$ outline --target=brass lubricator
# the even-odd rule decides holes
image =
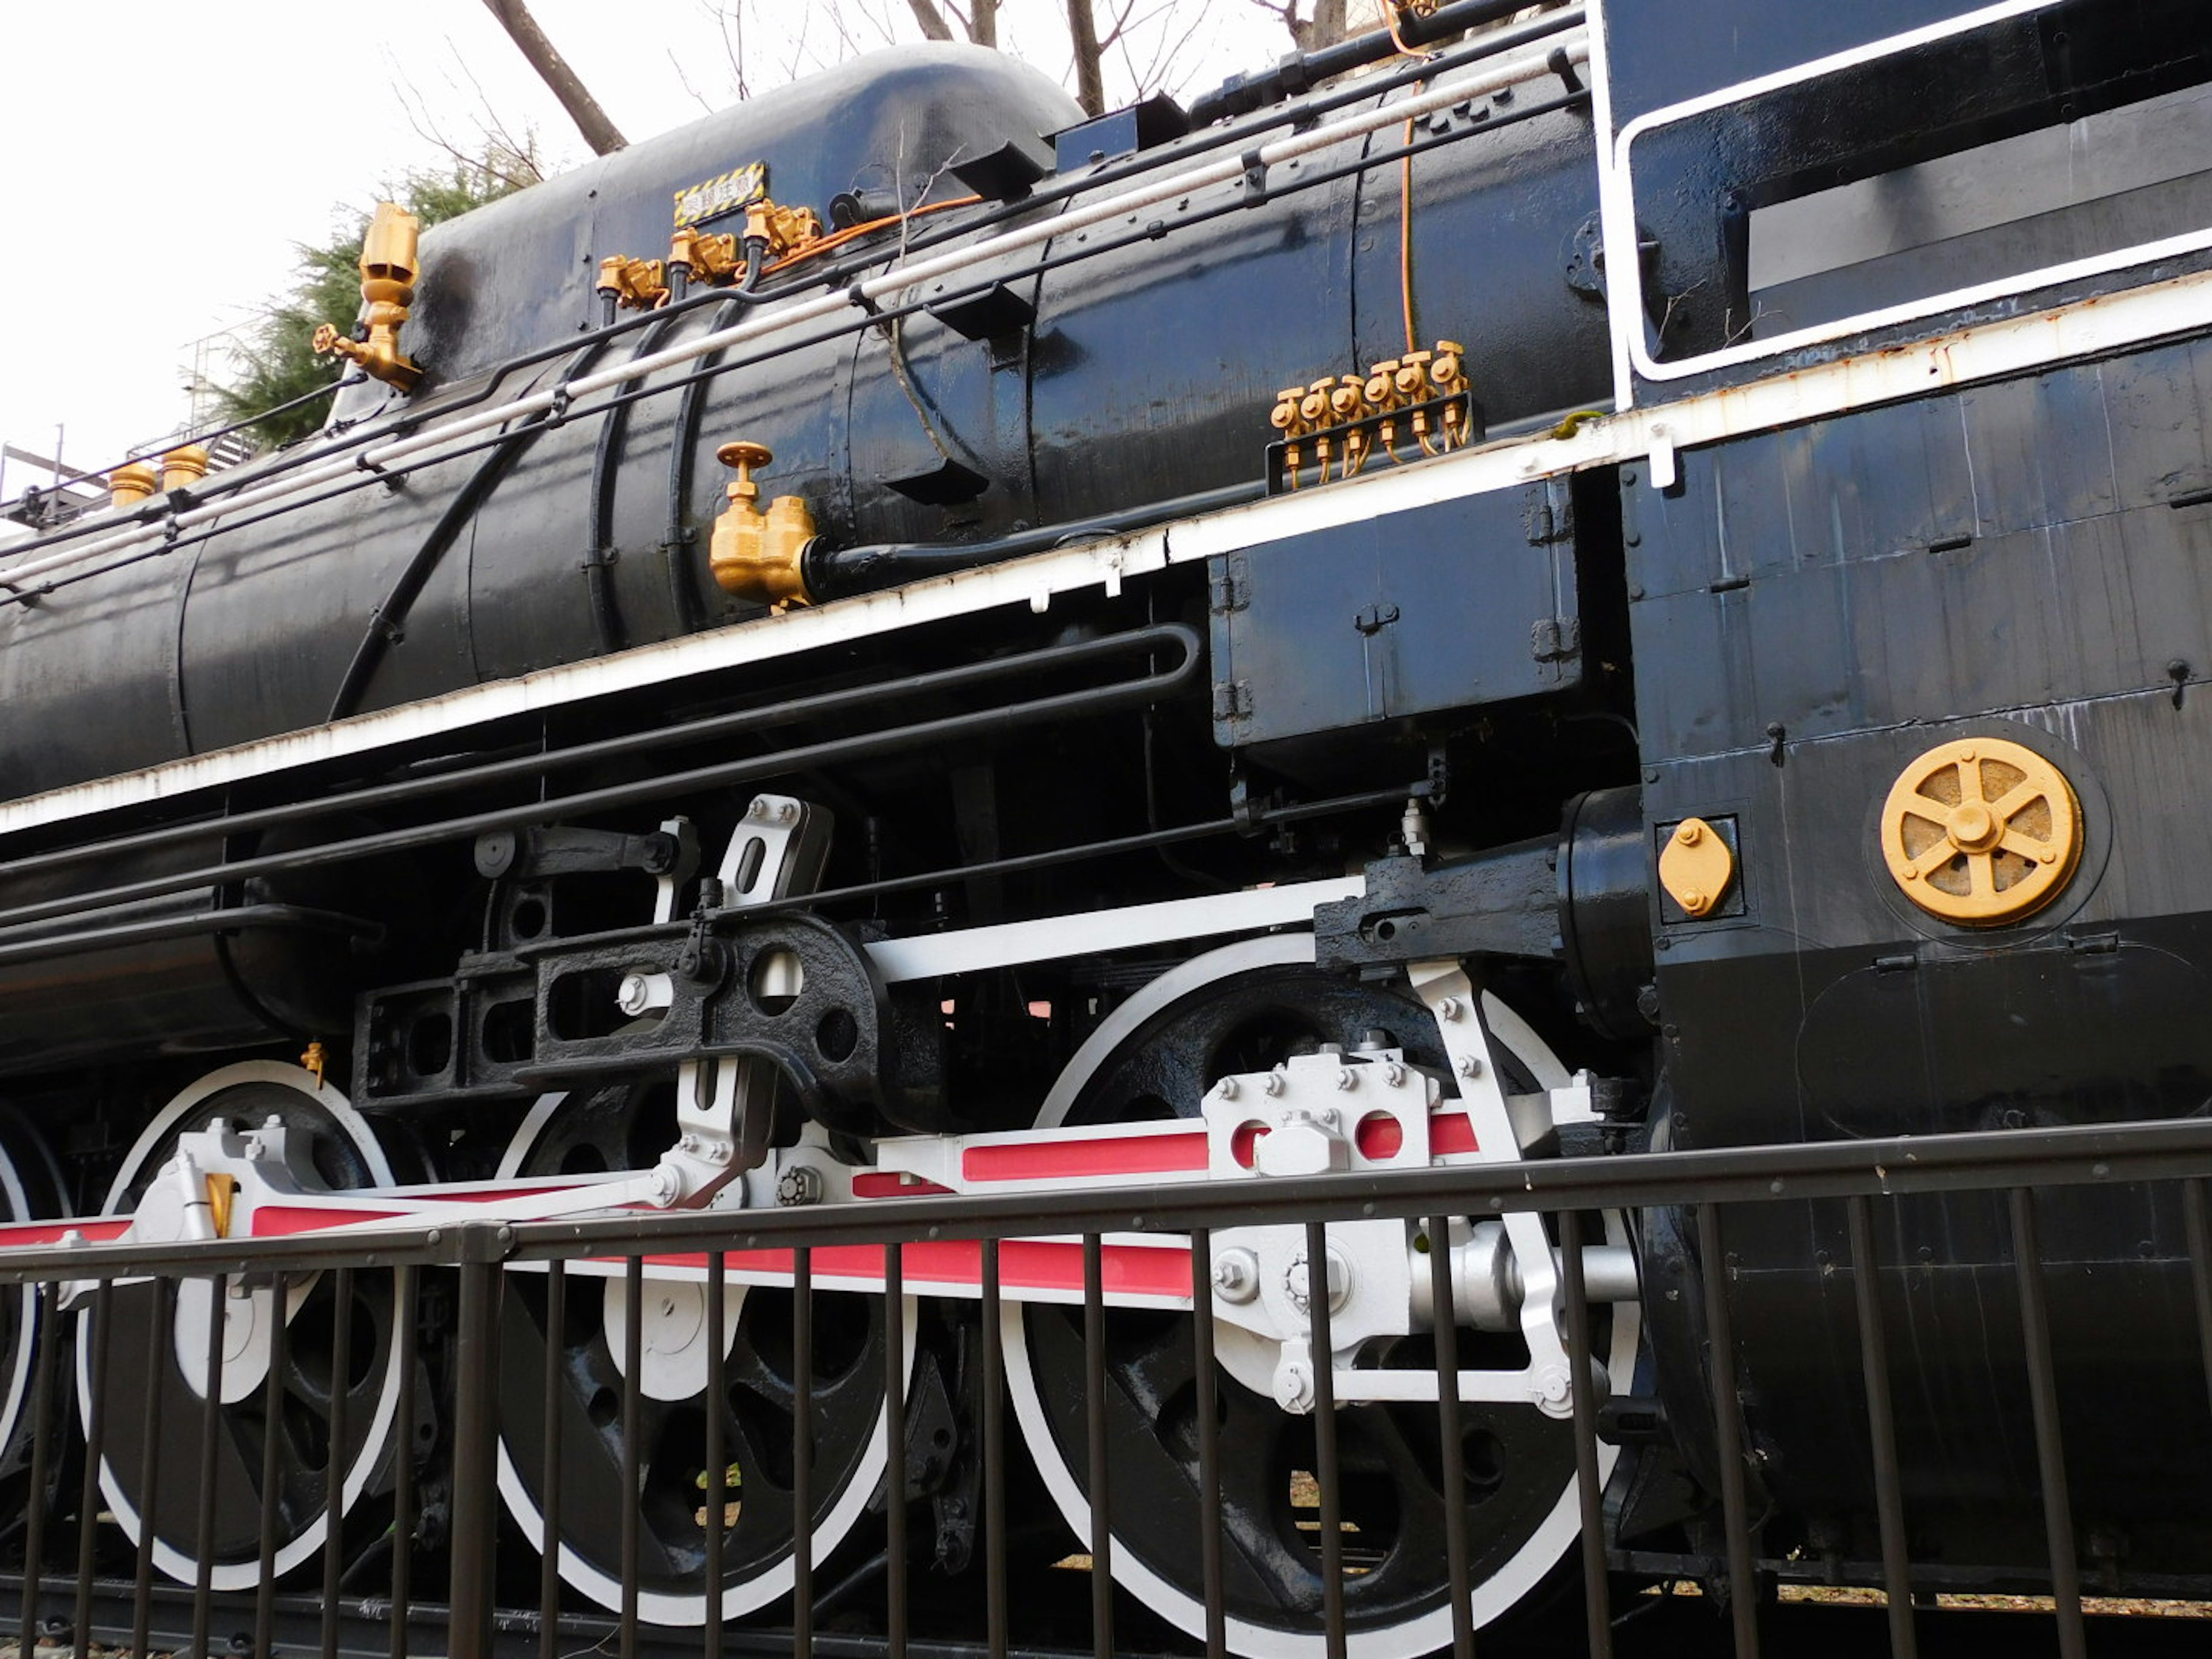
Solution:
[[[1659,861],[1661,885],[1687,917],[1696,921],[1711,915],[1724,898],[1735,874],[1735,857],[1727,841],[1713,825],[1700,817],[1692,817],[1680,822],[1670,834]]]
[[[331,323],[319,326],[313,337],[313,349],[319,354],[340,356],[359,366],[368,374],[407,392],[419,380],[422,368],[399,349],[398,332],[409,317],[419,268],[417,256],[419,222],[416,216],[391,202],[379,204],[365,238],[359,262],[362,295],[368,307],[368,340],[355,342]]]
[[[820,218],[811,209],[786,207],[764,197],[746,204],[744,233],[706,233],[679,216],[665,260],[647,260],[617,255],[601,260],[596,292],[622,309],[650,309],[660,306],[688,283],[721,287],[743,282],[748,275],[748,250],[758,248],[764,265],[803,252],[823,237]]]
[[[727,486],[728,507],[716,519],[710,547],[710,568],[719,586],[735,597],[776,607],[811,603],[804,579],[803,556],[817,534],[815,523],[803,498],[794,495],[776,496],[764,513],[757,506],[759,486],[752,478],[753,469],[765,466],[774,459],[770,451],[759,443],[740,441],[720,445],[716,455],[722,464],[737,471],[738,477]]]
[[[1480,440],[1484,428],[1465,375],[1463,347],[1446,339],[1433,348],[1376,363],[1365,374],[1328,377],[1279,392],[1270,422],[1280,436],[1269,450],[1268,487],[1278,491],[1357,476],[1379,452],[1397,465],[1422,455],[1437,456]]]
[[[1887,794],[1879,830],[1883,860],[1899,888],[1919,908],[1948,921],[1970,927],[1996,927],[2021,920],[2045,906],[2065,887],[2079,866],[2082,842],[2081,807],[2071,785],[2057,767],[2024,745],[1998,738],[1969,738],[1932,748],[1908,764]]]
[[[616,255],[601,259],[594,290],[605,300],[611,300],[616,306],[624,309],[653,309],[668,300],[671,293],[663,261],[641,259]]]

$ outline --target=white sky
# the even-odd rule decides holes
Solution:
[[[372,204],[379,181],[439,160],[409,115],[416,94],[440,131],[471,147],[489,107],[510,129],[534,128],[556,163],[586,154],[571,126],[479,0],[0,0],[0,55],[9,84],[0,101],[0,440],[50,457],[61,424],[65,463],[93,469],[185,421],[192,341],[236,325],[290,281],[295,244],[325,239],[342,209]],[[533,14],[631,142],[685,124],[736,95],[725,34],[704,0],[532,0]],[[1138,68],[1176,41],[1170,88],[1188,96],[1278,58],[1289,46],[1282,27],[1250,0],[1139,0]],[[819,0],[746,0],[748,81],[756,92],[779,82],[794,59],[840,55]],[[1060,0],[1005,0],[1010,48],[1062,80],[1067,68]],[[906,40],[918,35],[903,0],[842,0],[850,33],[872,44],[888,25]],[[8,498],[38,478],[10,462],[0,483]],[[1109,96],[1127,91],[1127,64],[1109,63]]]

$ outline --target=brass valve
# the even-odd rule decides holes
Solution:
[[[1277,403],[1271,416],[1271,423],[1287,438],[1295,440],[1310,429],[1302,408],[1306,389],[1302,386],[1294,386],[1279,392]]]
[[[784,207],[764,197],[747,206],[744,241],[765,241],[769,259],[780,258],[821,238],[823,234],[820,218],[811,209]]]
[[[1407,402],[1420,401],[1428,396],[1427,366],[1433,354],[1425,349],[1407,353],[1401,359],[1394,379],[1399,396]]]
[[[1371,368],[1364,389],[1365,399],[1379,412],[1386,412],[1398,406],[1402,401],[1398,393],[1395,377],[1401,366],[1396,359],[1378,362]]]
[[[1365,407],[1364,377],[1348,374],[1343,376],[1331,396],[1331,415],[1339,422],[1356,420],[1369,412]]]
[[[205,476],[210,469],[210,458],[208,449],[198,445],[185,445],[168,452],[162,457],[161,486],[164,493],[186,488]]]
[[[1458,342],[1439,340],[1428,366],[1429,377],[1436,396],[1450,396],[1467,389],[1463,366],[1464,349]]]
[[[601,259],[596,292],[622,308],[644,310],[656,308],[670,296],[663,263],[659,260],[646,260],[616,255]]]
[[[764,445],[742,441],[723,444],[717,451],[718,459],[738,475],[726,489],[729,505],[715,521],[710,548],[710,568],[720,587],[736,597],[775,606],[811,603],[804,579],[804,555],[817,536],[816,525],[803,499],[795,495],[776,496],[764,513],[758,508],[759,486],[752,478],[753,469],[767,465],[774,457]]]
[[[318,354],[340,356],[361,367],[367,374],[406,392],[412,389],[421,377],[422,368],[399,349],[398,333],[409,317],[419,268],[417,255],[419,222],[415,216],[392,203],[380,203],[366,235],[359,264],[362,296],[367,306],[368,339],[356,342],[327,322],[316,329],[311,344]]]
[[[702,234],[688,226],[678,229],[673,235],[667,262],[671,272],[679,266],[688,272],[690,280],[704,285],[721,285],[738,279],[745,270],[735,235]]]
[[[118,508],[134,506],[149,499],[160,486],[160,471],[149,462],[137,461],[118,467],[110,476],[111,505]]]

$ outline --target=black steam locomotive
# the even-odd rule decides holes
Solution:
[[[945,47],[888,52],[584,167],[425,234],[380,216],[331,420],[318,438],[234,471],[118,477],[118,506],[0,560],[0,1190],[12,1218],[167,1237],[229,1224],[193,1184],[216,1162],[338,1200],[400,1184],[493,1204],[857,1205],[890,1194],[1200,1180],[2184,1116],[2212,1099],[2212,884],[2192,781],[2210,766],[2212,48],[2187,0],[1719,0],[1544,9],[1457,0],[1179,107],[1158,99],[1097,120],[1004,57]],[[1107,1358],[1121,1581],[1182,1630],[1204,1632],[1194,1562],[1133,1521],[1192,1509],[1188,1358],[1161,1337],[1208,1295],[1220,1322],[1230,1645],[1247,1655],[1306,1650],[1320,1594],[1296,1471],[1312,1468],[1314,1366],[1328,1364],[1361,1570],[1341,1589],[1362,1659],[1426,1653],[1449,1637],[1442,1516],[1465,1507],[1483,1621],[1530,1596],[1577,1529],[1553,1234],[1523,1217],[1413,1237],[1396,1222],[1330,1234],[1337,1355],[1304,1348],[1303,1230],[1226,1242],[1208,1285],[1117,1279]],[[917,1253],[900,1299],[824,1266],[808,1425],[794,1424],[788,1275],[734,1271],[726,1393],[705,1394],[699,1275],[649,1277],[642,1337],[624,1354],[625,1281],[520,1274],[504,1307],[500,1479],[517,1531],[581,1597],[619,1607],[629,1547],[642,1618],[687,1625],[765,1608],[790,1589],[796,1502],[825,1560],[881,1506],[884,1344],[903,1340],[917,1546],[956,1576],[972,1552],[973,1303]],[[1689,1564],[1717,1555],[1705,1285],[1724,1272],[1763,1548],[1864,1560],[1875,1553],[1840,1209],[1767,1204],[1710,1261],[1678,1212],[1613,1215],[1585,1261],[1609,1389],[1607,1528],[1620,1550]],[[364,1526],[399,1469],[434,1493],[441,1451],[434,1319],[402,1344],[388,1285],[369,1273],[192,1299],[112,1330],[100,1486],[123,1530],[189,1578],[201,1527],[189,1424],[258,1413],[273,1326],[305,1355],[343,1326],[352,1364],[294,1391],[277,1570],[357,1529],[356,1583],[436,1542]],[[2051,1337],[2091,1548],[2172,1583],[2212,1559],[2197,1486],[2212,1463],[2179,1211],[2112,1190],[2047,1205]],[[2002,1205],[1952,1196],[1886,1210],[1905,1496],[1929,1582],[2033,1582],[2042,1543]],[[1087,1516],[1083,1334],[1042,1260],[1005,1325],[1041,1560]],[[1465,1492],[1437,1487],[1425,1280],[1408,1260],[1449,1249],[1466,1365]],[[22,1487],[33,1352],[69,1340],[90,1394],[95,1329],[8,1304],[3,1432]],[[256,1582],[264,1466],[241,1453],[215,1491],[216,1589]],[[710,1443],[743,1487],[718,1528],[699,1498]],[[646,1404],[626,1449],[611,1407],[635,1364]],[[541,1450],[557,1419],[567,1462],[550,1528]],[[807,1425],[812,1489],[793,1498],[788,1443]],[[189,1364],[219,1321],[222,1385]]]

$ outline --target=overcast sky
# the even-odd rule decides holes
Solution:
[[[512,128],[534,127],[552,159],[572,162],[586,152],[479,0],[209,0],[191,8],[151,0],[0,0],[0,58],[9,78],[0,119],[0,440],[48,457],[63,425],[65,463],[95,468],[182,422],[194,340],[236,325],[289,280],[296,243],[324,240],[342,212],[374,203],[379,181],[438,159],[416,123],[426,120],[460,144],[473,144],[487,112]],[[632,142],[694,120],[736,95],[725,33],[703,0],[532,0],[532,12]],[[1175,40],[1173,81],[1188,94],[1280,56],[1288,38],[1252,0],[1152,0],[1165,8],[1136,51],[1140,64]],[[777,83],[793,59],[838,55],[821,0],[749,0],[745,58],[753,91]],[[1067,58],[1057,0],[1006,0],[1012,49],[1064,80]],[[852,34],[872,42],[885,21],[909,39],[917,33],[902,0],[841,0]],[[9,498],[33,479],[11,461],[0,483]]]

